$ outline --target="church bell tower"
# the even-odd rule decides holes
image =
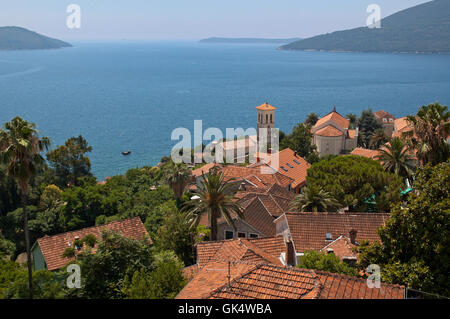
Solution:
[[[257,138],[259,143],[261,137],[260,134],[261,134],[260,129],[267,129],[267,153],[270,153],[271,149],[271,131],[274,127],[275,121],[275,112],[276,108],[268,103],[266,103],[256,107],[257,111]],[[261,151],[258,144],[258,151]]]

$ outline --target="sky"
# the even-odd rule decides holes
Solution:
[[[364,26],[369,15],[365,9],[371,4],[378,4],[381,9],[381,16],[385,17],[398,11],[429,1],[430,0],[0,0],[0,26],[20,26],[46,35],[64,40],[97,40],[174,39],[200,39],[210,37],[260,37],[271,38],[308,37],[334,31]],[[67,7],[71,4],[78,4],[81,10],[81,25],[79,29],[67,27],[66,22],[68,16]]]

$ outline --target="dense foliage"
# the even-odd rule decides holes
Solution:
[[[388,282],[403,284],[415,289],[438,293],[445,296],[450,296],[450,287],[448,279],[450,260],[450,161],[433,167],[429,165],[420,169],[414,185],[417,192],[409,195],[408,206],[404,207],[399,203],[393,207],[390,218],[385,226],[380,230],[381,244],[364,245],[360,249],[361,264],[363,267],[373,263],[381,265],[382,279]]]
[[[299,262],[296,267],[302,268],[320,270],[329,272],[334,273],[339,273],[348,275],[353,276],[357,276],[358,274],[357,268],[349,265],[343,262],[333,253],[326,253],[315,251],[306,251],[304,255],[299,258]]]
[[[312,165],[308,171],[307,180],[308,187],[319,187],[331,194],[334,199],[335,199],[345,207],[347,206],[353,211],[366,211],[368,206],[367,202],[371,197],[375,196],[377,210],[386,212],[390,210],[390,204],[400,201],[400,194],[402,183],[398,176],[384,171],[379,162],[366,158],[358,156],[340,156],[322,160]]]

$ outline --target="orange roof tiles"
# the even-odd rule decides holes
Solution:
[[[232,281],[230,285],[225,285],[211,292],[209,298],[218,299],[311,299],[318,295],[319,291],[318,280],[317,276],[312,270],[279,267],[272,265],[258,265],[246,273],[239,276]]]
[[[202,174],[208,174],[211,169],[216,166],[218,167],[222,167],[221,166],[220,164],[213,163],[209,163],[207,164],[206,164],[201,167],[194,170],[192,170],[192,175],[196,177],[202,176]]]
[[[379,111],[374,112],[374,115],[379,119],[387,118],[388,119],[390,118],[395,120],[395,117],[391,114],[383,110],[379,110]]]
[[[377,150],[373,150],[362,148],[355,148],[351,153],[351,155],[356,155],[372,159],[374,159],[379,155],[379,151]]]
[[[228,263],[224,262],[211,262],[204,266],[201,270],[181,291],[176,297],[176,299],[203,299],[208,297],[214,290],[219,288],[228,282],[229,278],[232,280],[256,267],[254,264],[240,263],[233,263],[228,272]]]
[[[265,103],[261,105],[256,107],[256,109],[261,110],[276,110],[277,108],[273,106],[268,103]]]
[[[328,125],[323,128],[315,132],[314,134],[321,136],[328,137],[336,137],[344,135],[344,133],[332,125]]]
[[[348,138],[353,139],[356,137],[356,130],[352,129],[350,129],[346,132],[348,133]]]
[[[288,225],[297,253],[304,252],[310,250],[319,250],[329,243],[326,238],[327,233],[331,234],[333,240],[342,235],[348,236],[352,229],[357,231],[356,241],[359,242],[363,240],[375,241],[379,241],[379,237],[377,233],[377,229],[385,224],[386,220],[389,218],[389,214],[381,213],[356,213],[350,212],[348,213],[289,213],[285,214]]]
[[[405,288],[401,286],[381,283],[381,288],[369,288],[365,279],[338,274],[334,274],[321,271],[278,266],[269,264],[254,264],[242,262],[211,262],[204,267],[185,287],[175,298],[180,299],[403,299],[405,295]]]
[[[261,172],[261,167],[246,167],[235,165],[226,165],[220,170],[223,172],[224,178],[227,182],[232,180],[237,181],[247,181],[252,184],[256,187],[265,188],[269,187],[275,183],[283,187],[288,187],[292,183],[292,179],[278,172],[274,172],[270,167],[267,167],[267,170],[271,169],[272,174]]]
[[[311,166],[308,162],[289,148],[287,148],[277,153],[265,156],[263,161],[283,175],[284,175],[294,180],[290,187],[295,188],[299,186],[303,186],[306,182],[307,171]],[[276,156],[278,156],[278,162],[276,162]],[[257,165],[253,166],[257,168]]]
[[[120,221],[115,221],[104,225],[86,228],[80,230],[58,234],[53,236],[46,236],[38,239],[37,242],[44,257],[48,270],[54,270],[59,269],[67,265],[70,260],[71,259],[62,257],[64,250],[72,245],[77,237],[80,239],[89,234],[94,235],[98,240],[101,239],[102,231],[106,230],[115,231],[126,237],[140,240],[146,237],[151,244],[151,240],[142,222],[138,216],[137,217]]]
[[[409,121],[408,123],[407,117],[403,117],[396,119],[394,122],[395,126],[395,130],[397,131],[401,131],[409,126],[410,126]]]
[[[278,258],[280,257],[281,253],[286,250],[283,237],[279,236],[277,237],[272,237],[248,239],[238,239],[208,242],[201,242],[197,244],[197,263],[200,268],[212,261],[245,261],[262,262],[282,265]]]
[[[357,245],[352,243],[351,240],[347,237],[343,236],[339,236],[337,239],[328,244],[319,251],[321,251],[325,253],[333,252],[334,254],[342,260],[346,258],[353,258],[357,259],[358,257],[358,253],[353,252],[353,248],[357,247]]]
[[[331,112],[325,116],[319,119],[314,126],[314,127],[318,127],[323,124],[330,120],[334,122],[343,128],[348,128],[350,123],[350,121],[335,111],[333,111]]]
[[[340,274],[336,274],[315,270],[314,272],[318,275],[322,286],[320,294],[318,298],[321,299],[405,299],[405,287],[403,286],[381,283],[380,288],[369,288],[365,279],[361,279]]]

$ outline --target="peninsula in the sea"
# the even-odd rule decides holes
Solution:
[[[381,20],[381,28],[376,28],[362,27],[354,29],[330,33],[317,36],[288,44],[280,47],[283,50],[326,51],[365,52],[415,53],[450,53],[450,0],[435,0],[423,4],[412,7],[389,16]]]
[[[45,36],[21,27],[11,26],[4,27],[0,27],[0,50],[29,50],[52,49],[57,49],[67,47],[71,47],[72,45],[66,42],[56,39]]]
[[[226,38],[216,37],[213,37],[209,38],[200,40],[201,43],[229,43],[234,44],[232,43],[239,44],[262,44],[266,43],[285,44],[301,40],[301,38],[288,38],[284,39],[262,38]]]

